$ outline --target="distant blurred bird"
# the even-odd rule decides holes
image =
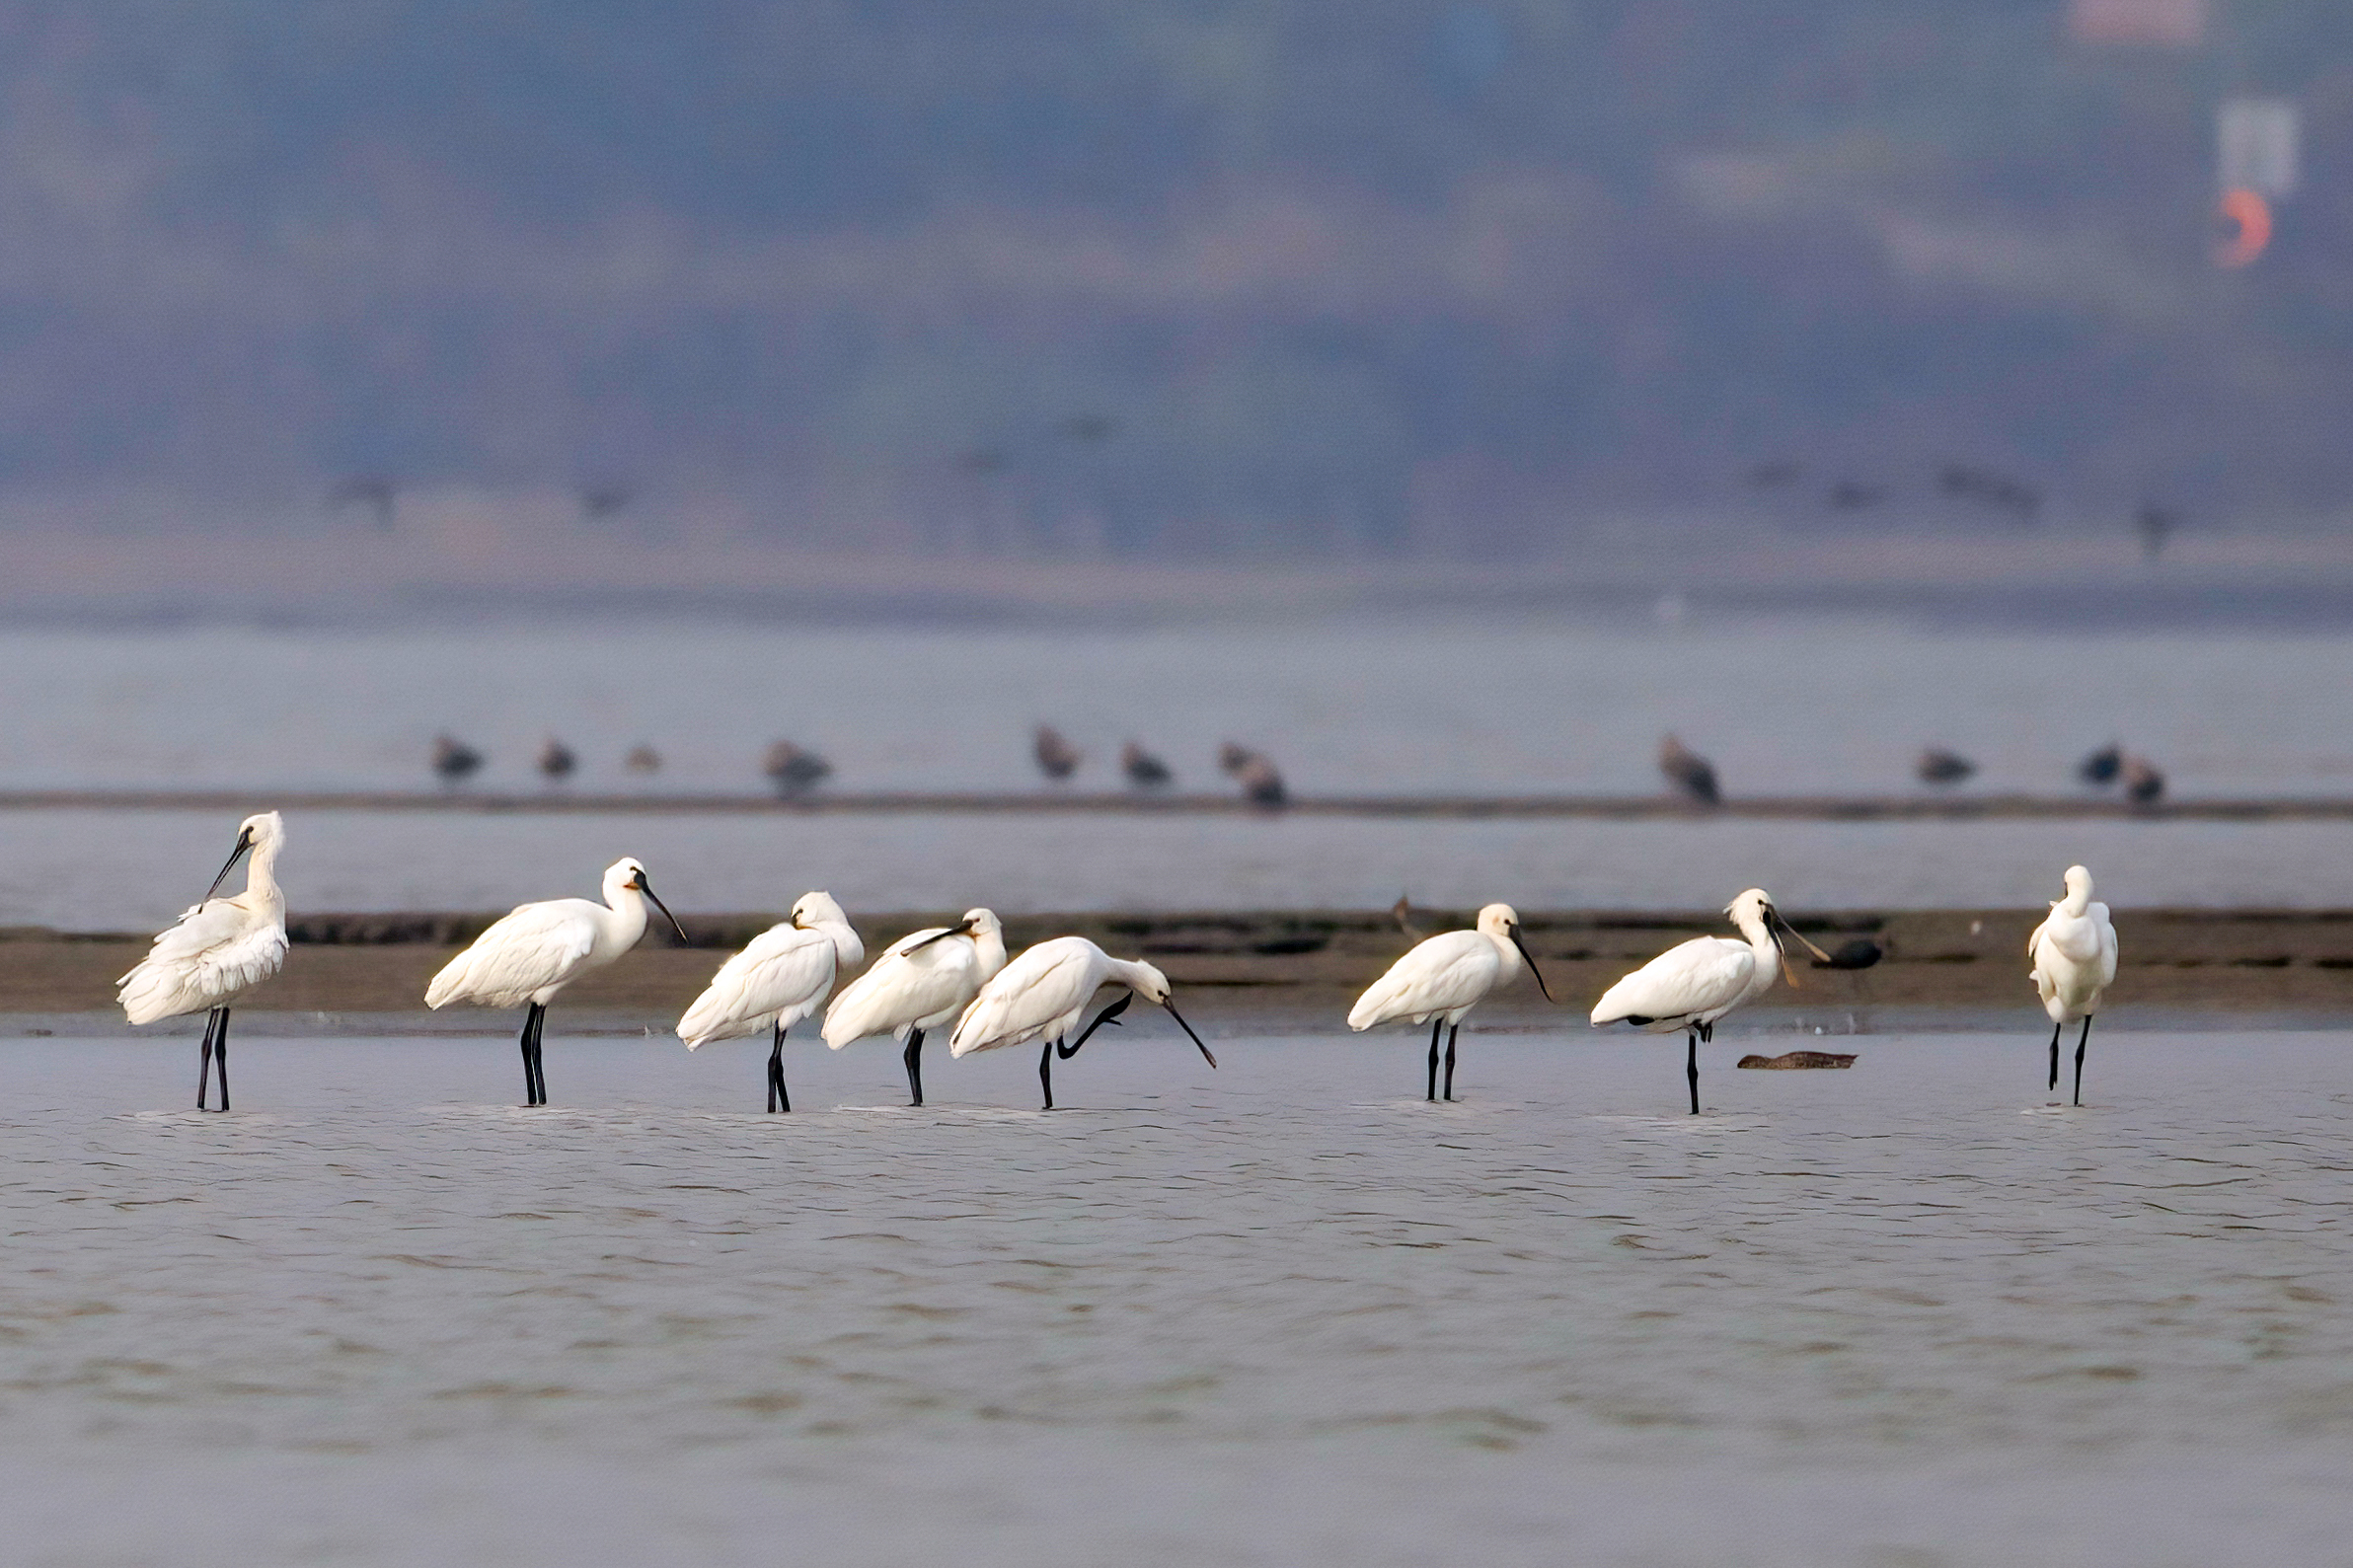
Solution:
[[[466,781],[482,768],[486,759],[480,751],[444,733],[436,737],[431,754],[431,767],[445,784],[453,786]]]
[[[1173,782],[1173,773],[1160,757],[1147,751],[1137,742],[1130,740],[1123,745],[1120,760],[1122,769],[1131,785],[1139,789],[1150,790],[1165,788]]]
[[[591,520],[608,518],[626,509],[635,497],[635,488],[626,483],[613,482],[586,485],[579,490],[578,496],[583,514]]]
[[[1409,901],[1409,895],[1402,894],[1400,898],[1390,909],[1389,914],[1401,931],[1409,939],[1418,941],[1423,933],[1411,920],[1412,910]]]
[[[1816,957],[1811,961],[1814,968],[1837,970],[1862,970],[1873,966],[1884,957],[1884,950],[1878,942],[1866,937],[1849,939],[1826,957]]]
[[[834,769],[826,759],[788,740],[778,740],[769,747],[763,759],[763,772],[773,783],[780,796],[792,796],[804,793],[828,778]]]
[[[339,510],[351,505],[363,505],[373,512],[378,529],[390,531],[394,524],[397,504],[397,486],[391,480],[378,476],[356,476],[340,482],[328,492],[327,503],[330,510]]]
[[[626,754],[624,765],[631,773],[649,776],[659,772],[663,763],[662,755],[649,743],[639,743]]]
[[[2117,781],[2122,767],[2122,752],[2120,746],[2112,743],[2087,754],[2079,764],[2076,771],[2078,779],[2085,784],[2100,786],[2110,785]]]
[[[2145,559],[2154,561],[2160,558],[2166,543],[2179,526],[2179,515],[2167,508],[2153,503],[2143,504],[2136,514],[2134,527],[2140,538]]]
[[[1279,809],[1287,805],[1287,789],[1279,772],[1262,753],[1229,741],[1221,747],[1218,760],[1220,769],[1241,784],[1245,797],[1251,804],[1266,809]]]
[[[2011,512],[2023,522],[2032,522],[2038,517],[2042,501],[2040,493],[2025,483],[1992,470],[1959,464],[1947,464],[1939,471],[1938,487],[1945,494],[1978,502],[1993,508]]]
[[[1669,733],[1662,741],[1658,757],[1659,770],[1673,787],[1687,798],[1697,803],[1714,805],[1719,803],[1720,796],[1715,770],[1709,762],[1684,746],[1676,735]]]
[[[1974,775],[1978,769],[1972,761],[1948,749],[1932,746],[1924,749],[1916,761],[1915,772],[1920,781],[1933,785],[1947,786],[1961,783]]]
[[[576,770],[578,762],[577,755],[558,738],[551,735],[545,741],[537,756],[536,767],[545,780],[552,784],[565,783]]]
[[[1826,495],[1827,504],[1837,510],[1853,510],[1865,508],[1875,505],[1885,498],[1886,490],[1883,486],[1851,480],[1841,480],[1832,485]]]
[[[1033,737],[1033,751],[1037,765],[1049,781],[1060,782],[1067,780],[1078,770],[1084,755],[1052,726],[1042,723],[1036,726]]]
[[[2134,804],[2153,804],[2163,796],[2165,788],[2165,777],[2146,758],[2128,752],[2122,760],[2121,778],[2126,798]]]

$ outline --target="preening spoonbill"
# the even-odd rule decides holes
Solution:
[[[1711,1041],[1713,1024],[1735,1008],[1763,995],[1770,988],[1782,963],[1778,928],[1796,937],[1818,959],[1830,964],[1830,956],[1787,926],[1764,890],[1752,888],[1738,895],[1724,911],[1746,941],[1707,935],[1683,942],[1613,985],[1593,1009],[1590,1022],[1597,1027],[1622,1021],[1653,1033],[1684,1031],[1689,1037],[1687,1071],[1693,1115],[1700,1111],[1697,1046],[1704,1039]]]
[[[926,1031],[951,1023],[1007,962],[1001,924],[990,909],[977,908],[967,911],[956,926],[919,930],[891,944],[867,972],[842,990],[826,1010],[822,1034],[830,1048],[838,1050],[853,1040],[889,1031],[905,1042],[903,1056],[912,1105],[923,1105],[920,1059]]]
[[[199,1050],[198,1110],[205,1110],[211,1067],[218,1060],[221,1112],[230,1109],[227,1056],[231,1005],[239,995],[279,971],[287,951],[283,898],[273,876],[274,859],[283,838],[282,820],[275,811],[251,816],[242,823],[230,857],[204,897],[155,939],[148,957],[119,980],[118,1001],[131,1024],[140,1025],[205,1008],[209,1014]],[[212,897],[240,859],[251,856],[245,891],[229,898]]]
[[[1015,958],[986,983],[958,1020],[950,1042],[951,1057],[1044,1040],[1039,1069],[1045,1109],[1052,1110],[1051,1067],[1056,1055],[1073,1057],[1097,1028],[1116,1021],[1135,995],[1168,1010],[1214,1069],[1217,1060],[1173,1006],[1168,979],[1151,964],[1114,958],[1084,937],[1064,936],[1039,943]],[[1110,1005],[1072,1042],[1062,1044],[1099,989],[1108,984],[1124,987],[1128,993]]]
[[[1659,769],[1674,789],[1695,803],[1708,805],[1719,804],[1720,796],[1716,772],[1708,760],[1686,747],[1675,734],[1670,733],[1663,738],[1658,759]]]
[[[1387,1021],[1430,1022],[1427,1099],[1439,1099],[1439,1039],[1442,1028],[1446,1034],[1444,1098],[1451,1100],[1458,1026],[1470,1009],[1494,990],[1513,981],[1524,961],[1548,1001],[1551,993],[1522,939],[1520,920],[1511,906],[1497,902],[1481,909],[1475,930],[1442,933],[1418,942],[1363,994],[1346,1017],[1350,1028],[1359,1032]]]
[[[460,1002],[495,1008],[529,1005],[519,1039],[529,1106],[547,1103],[540,1042],[547,1006],[564,987],[583,974],[611,964],[639,941],[647,924],[646,903],[660,910],[684,943],[684,930],[651,890],[644,866],[634,858],[623,858],[605,871],[602,882],[603,905],[583,899],[564,899],[522,904],[494,923],[433,977],[424,998],[430,1008]]]
[[[2091,1018],[2099,1008],[2105,986],[2113,982],[2117,963],[2117,940],[2106,904],[2092,901],[2093,882],[2087,867],[2072,865],[2064,875],[2067,896],[2051,905],[2051,914],[2032,932],[2027,946],[2033,982],[2054,1026],[2050,1049],[2049,1087],[2055,1092],[2059,1071],[2061,1033],[2068,1022],[2083,1021],[2075,1062],[2075,1103],[2080,1106],[2083,1070]]]
[[[788,921],[769,929],[723,964],[711,983],[680,1019],[676,1031],[691,1052],[710,1041],[754,1035],[767,1026],[773,1038],[767,1073],[769,1113],[791,1111],[782,1063],[782,1048],[789,1026],[814,1014],[829,993],[840,970],[863,961],[865,947],[838,903],[827,892],[811,890],[797,902]]]

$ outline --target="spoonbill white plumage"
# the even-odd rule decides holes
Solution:
[[[2049,1087],[2055,1091],[2059,1075],[2060,1037],[2065,1025],[2080,1019],[2083,1025],[2075,1058],[2075,1103],[2080,1105],[2083,1071],[2091,1019],[2116,972],[2118,946],[2107,904],[2092,901],[2093,881],[2086,866],[2072,865],[2064,875],[2067,896],[2051,905],[2051,914],[2032,932],[2027,944],[2033,982],[2054,1026],[2050,1049]]]
[[[529,1004],[519,1040],[526,1081],[527,1105],[547,1104],[541,1042],[546,1007],[564,987],[583,974],[610,964],[639,942],[647,923],[646,902],[660,910],[684,943],[684,930],[651,890],[643,864],[626,857],[606,869],[602,881],[603,905],[584,899],[563,899],[522,904],[495,922],[434,976],[424,997],[429,1008],[460,1002],[500,1008]]]
[[[1215,1057],[1174,1007],[1167,977],[1147,962],[1116,959],[1086,938],[1065,935],[1042,942],[1022,953],[986,982],[957,1022],[949,1044],[952,1058],[1043,1040],[1039,1071],[1045,1109],[1052,1110],[1051,1066],[1058,1053],[1064,1059],[1074,1056],[1098,1027],[1116,1021],[1136,995],[1166,1009],[1191,1039],[1214,1070]],[[1080,1019],[1097,991],[1107,984],[1124,987],[1128,992],[1102,1010],[1073,1042],[1061,1043]]]
[[[1752,888],[1738,895],[1724,911],[1746,940],[1705,935],[1679,944],[1611,986],[1592,1011],[1591,1022],[1596,1027],[1622,1021],[1652,1033],[1688,1032],[1687,1074],[1693,1115],[1700,1111],[1697,1046],[1703,1039],[1711,1041],[1713,1024],[1729,1012],[1763,995],[1772,985],[1783,962],[1777,926],[1793,936],[1827,964],[1831,957],[1786,925],[1765,890]]]
[[[789,1027],[818,1011],[841,969],[864,961],[864,946],[841,908],[828,892],[810,891],[796,903],[787,922],[774,926],[725,962],[681,1018],[676,1031],[691,1052],[710,1041],[755,1035],[765,1025],[771,1030],[772,1046],[767,1072],[769,1113],[791,1111],[782,1063],[782,1047]]]
[[[209,1013],[199,1049],[198,1110],[207,1110],[208,1078],[217,1058],[220,1083],[220,1112],[229,1110],[228,1028],[231,1006],[239,995],[279,971],[287,951],[283,897],[273,877],[275,856],[284,838],[280,815],[268,811],[244,819],[230,857],[202,899],[156,938],[147,957],[119,980],[118,1001],[131,1024],[140,1025],[205,1008]],[[216,899],[213,895],[241,859],[251,856],[246,888],[240,895]]]
[[[1444,933],[1425,938],[1404,955],[1358,999],[1346,1021],[1355,1032],[1395,1020],[1431,1024],[1427,1099],[1439,1099],[1439,1039],[1442,1028],[1446,1034],[1444,1098],[1450,1100],[1456,1058],[1456,1034],[1465,1015],[1491,992],[1515,979],[1523,961],[1548,1001],[1554,1000],[1522,938],[1520,921],[1511,905],[1490,903],[1480,912],[1475,930]]]
[[[956,926],[919,930],[891,944],[866,973],[844,988],[827,1008],[822,1033],[829,1047],[836,1050],[864,1036],[890,1032],[905,1042],[903,1058],[912,1105],[923,1105],[920,1059],[926,1031],[951,1023],[978,995],[983,985],[1005,967],[1007,957],[1000,921],[988,908],[977,908],[967,911]]]

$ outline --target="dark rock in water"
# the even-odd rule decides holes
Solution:
[[[1858,1057],[1854,1054],[1842,1054],[1800,1050],[1770,1058],[1753,1054],[1744,1057],[1735,1065],[1741,1069],[1766,1070],[1850,1069]]]
[[[1819,969],[1858,970],[1873,967],[1883,956],[1883,949],[1875,940],[1860,937],[1851,939],[1830,954],[1827,960],[1818,958],[1812,960],[1812,967]]]

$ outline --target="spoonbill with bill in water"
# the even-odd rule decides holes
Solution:
[[[772,1048],[767,1070],[768,1113],[791,1112],[781,1052],[789,1026],[814,1014],[830,992],[840,969],[864,961],[864,945],[839,905],[826,891],[810,891],[797,902],[788,921],[771,928],[726,961],[681,1018],[676,1031],[691,1052],[710,1041],[755,1035],[765,1026],[771,1031]]]
[[[202,899],[156,938],[147,957],[119,980],[118,1002],[134,1026],[208,1008],[208,1015],[199,1050],[198,1110],[207,1110],[208,1079],[217,1060],[220,1086],[218,1111],[229,1111],[228,1045],[231,1006],[240,995],[279,971],[287,951],[283,897],[274,879],[274,859],[284,837],[279,814],[269,811],[244,819],[230,857]],[[240,860],[250,856],[246,888],[238,895],[218,900],[213,896]]]
[[[919,929],[891,944],[867,972],[842,990],[827,1008],[822,1033],[829,1047],[837,1051],[855,1039],[890,1032],[905,1042],[902,1058],[912,1105],[924,1104],[919,1061],[927,1031],[951,1023],[1007,962],[1001,924],[990,909],[974,908],[952,927]]]
[[[1216,1057],[1174,1008],[1168,978],[1147,962],[1116,959],[1084,937],[1066,936],[1043,941],[1021,954],[988,981],[958,1020],[950,1041],[951,1057],[1044,1040],[1039,1067],[1044,1109],[1054,1109],[1050,1070],[1057,1055],[1066,1060],[1078,1052],[1097,1028],[1116,1022],[1136,995],[1166,1009],[1215,1069]],[[1124,987],[1127,993],[1105,1008],[1073,1042],[1063,1043],[1099,989],[1108,984]]]
[[[541,1042],[547,1006],[563,988],[586,972],[607,966],[636,945],[647,925],[646,903],[661,911],[683,943],[688,939],[681,926],[651,890],[643,864],[626,857],[604,871],[602,905],[585,899],[564,899],[522,904],[494,923],[433,977],[424,999],[431,1008],[462,1002],[498,1008],[528,1004],[519,1041],[525,1075],[527,1106],[547,1104]]]
[[[1513,981],[1524,962],[1548,1002],[1554,1000],[1522,938],[1520,920],[1511,906],[1497,902],[1480,909],[1475,930],[1444,933],[1428,937],[1411,948],[1360,997],[1346,1019],[1355,1032],[1392,1020],[1430,1024],[1427,1099],[1439,1100],[1440,1030],[1446,1034],[1444,1098],[1451,1101],[1458,1030],[1468,1012],[1494,990]]]

